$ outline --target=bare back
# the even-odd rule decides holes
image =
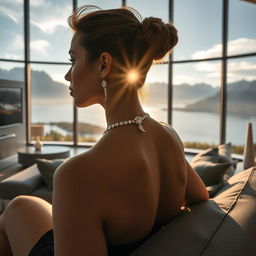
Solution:
[[[139,132],[136,126],[125,126],[111,130],[102,137],[96,145],[86,152],[76,156],[70,161],[76,164],[72,167],[76,172],[75,178],[79,180],[81,188],[83,183],[89,179],[94,181],[90,183],[97,183],[97,191],[93,190],[93,195],[100,190],[104,191],[98,200],[102,214],[102,220],[104,228],[104,233],[107,244],[115,246],[132,243],[141,239],[148,235],[152,229],[162,226],[171,220],[180,210],[186,200],[188,169],[184,154],[182,145],[175,131],[170,127],[164,127],[159,123],[150,118],[143,122],[146,133]],[[80,189],[79,195],[88,194],[86,185],[84,189]],[[88,170],[88,161],[92,163],[95,170]],[[88,209],[89,205],[84,204],[84,210]]]
[[[108,179],[110,189],[114,189],[113,193],[117,196],[111,204],[106,215],[106,222],[105,229],[108,241],[112,244],[123,243],[127,243],[138,240],[149,233],[153,226],[159,226],[165,223],[178,213],[185,200],[186,180],[186,167],[182,145],[174,131],[165,129],[162,125],[156,122],[152,118],[144,121],[144,126],[147,132],[145,133],[138,131],[136,126],[128,126],[113,130],[104,135],[100,141],[87,153],[99,160],[102,164],[102,174],[98,179]],[[111,169],[107,168],[110,161],[111,163]]]

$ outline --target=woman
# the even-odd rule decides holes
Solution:
[[[69,23],[74,32],[69,53],[70,53],[72,65],[65,77],[70,83],[71,94],[77,107],[84,107],[100,103],[105,109],[107,128],[101,139],[89,150],[71,158],[61,165],[55,173],[54,179],[53,202],[52,206],[43,200],[35,197],[19,196],[11,202],[1,217],[0,224],[0,245],[1,255],[54,255],[60,256],[73,255],[128,255],[161,227],[170,221],[181,209],[184,205],[207,200],[208,194],[203,183],[185,159],[182,144],[174,130],[169,126],[158,123],[142,110],[138,97],[138,89],[142,87],[149,69],[153,61],[163,58],[177,43],[177,30],[170,24],[164,24],[161,19],[151,17],[140,21],[138,15],[134,10],[126,8],[91,11],[96,6],[85,6],[74,13],[69,19]]]

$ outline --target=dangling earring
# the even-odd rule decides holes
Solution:
[[[104,99],[106,103],[107,95],[107,84],[106,80],[103,79],[101,84],[104,90]]]

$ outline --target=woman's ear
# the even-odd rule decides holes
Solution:
[[[112,56],[107,52],[103,52],[100,56],[99,60],[100,60],[99,66],[100,64],[100,69],[101,77],[104,78],[108,75],[111,70],[112,62]]]

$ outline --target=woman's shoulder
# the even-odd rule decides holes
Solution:
[[[102,178],[107,172],[109,177],[116,172],[115,170],[119,168],[125,169],[130,160],[124,153],[127,149],[122,149],[123,145],[121,145],[114,141],[107,139],[103,139],[105,140],[101,140],[88,150],[82,153],[76,155],[70,158],[63,163],[56,171],[54,175],[56,177],[60,176],[64,177],[69,180],[76,180],[78,181],[84,179],[90,180],[92,182],[100,177]]]
[[[153,119],[156,128],[155,130],[154,137],[156,137],[158,141],[162,142],[161,143],[165,142],[165,144],[171,146],[171,147],[176,146],[184,148],[181,140],[178,134],[174,128],[173,127],[173,126],[166,122],[161,121],[157,121]]]
[[[173,137],[180,140],[180,138],[178,134],[174,128],[173,127],[173,126],[168,123],[160,121],[159,124]]]

